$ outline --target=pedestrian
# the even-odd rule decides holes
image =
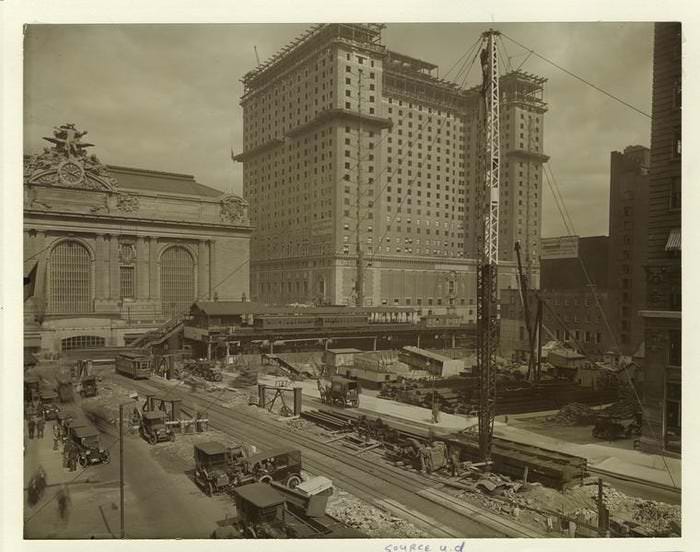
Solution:
[[[451,461],[450,465],[452,478],[458,476],[459,463],[460,465],[459,456],[459,452],[455,447],[450,454]]]
[[[69,460],[69,468],[71,472],[76,471],[77,469],[77,465],[79,454],[77,447],[73,446],[71,448],[71,452]]]
[[[28,429],[29,439],[34,439],[34,436],[36,424],[34,417],[33,416],[29,418],[28,423]]]
[[[434,395],[432,407],[432,411],[433,423],[438,424],[440,419],[440,413],[439,402],[435,396]]]
[[[69,516],[70,510],[70,504],[71,502],[68,487],[64,485],[57,494],[57,500],[59,516],[62,521],[67,521]]]
[[[53,451],[58,451],[59,447],[59,443],[60,441],[59,437],[55,434],[54,433],[53,446]]]
[[[44,435],[45,421],[43,414],[39,414],[36,424],[37,434],[37,438],[43,439]]]
[[[71,443],[65,442],[64,445],[62,453],[63,464],[63,468],[68,468],[69,466],[70,444]]]

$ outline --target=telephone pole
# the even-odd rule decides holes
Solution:
[[[358,122],[357,170],[356,209],[356,301],[356,305],[360,307],[364,306],[364,280],[363,253],[361,243],[361,205],[362,183],[361,175],[362,135],[362,125]],[[362,99],[362,79],[363,71],[359,68],[358,77],[358,95],[357,108],[358,114],[361,113]]]

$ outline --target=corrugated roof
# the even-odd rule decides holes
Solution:
[[[666,251],[681,251],[681,228],[671,229],[665,248]]]
[[[147,170],[109,165],[108,172],[117,180],[119,189],[139,191],[180,194],[214,198],[222,196],[225,192],[198,183],[192,175]]]

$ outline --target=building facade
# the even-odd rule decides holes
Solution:
[[[243,76],[243,152],[236,157],[243,163],[244,192],[255,228],[251,243],[251,292],[254,299],[269,302],[354,303],[356,294],[358,248],[362,253],[363,292],[366,305],[412,305],[429,312],[459,311],[468,321],[476,319],[475,278],[477,191],[480,187],[478,160],[479,93],[438,78],[435,65],[391,51],[382,44],[380,25],[333,24],[316,26],[268,62]],[[514,239],[527,240],[532,272],[537,273],[540,201],[544,103],[541,98],[544,80],[524,73],[512,73],[501,78],[503,163],[502,176],[502,288],[514,284],[512,248]]]
[[[637,350],[643,340],[643,323],[638,313],[643,307],[646,295],[646,277],[644,269],[646,254],[650,149],[642,146],[629,146],[622,152],[611,152],[611,170],[609,216],[609,277],[608,288],[617,293],[620,299],[618,308],[613,317],[614,330],[619,336],[621,354],[629,356]]]
[[[605,353],[613,349],[616,343],[611,337],[599,308],[607,312],[614,309],[617,303],[617,295],[605,289],[596,289],[594,296],[590,288],[558,289],[542,289],[538,294],[546,305],[543,309],[543,326],[542,345],[552,340],[569,343],[579,351],[594,360],[602,360]],[[520,291],[514,289],[502,291],[501,314],[500,354],[505,357],[526,360],[529,356],[529,346],[527,329]],[[534,327],[535,311],[537,307],[537,297],[531,292],[529,303],[530,312]]]
[[[681,344],[681,78],[681,23],[656,23],[654,37],[651,156],[649,175],[649,193],[646,266],[647,284],[646,307],[640,313],[644,321],[644,365],[643,422],[641,444],[643,450],[672,453],[681,453],[681,369],[682,365]]]
[[[533,328],[537,304],[537,295],[544,301],[542,343],[553,340],[571,343],[576,349],[594,359],[602,359],[604,353],[617,348],[617,336],[610,331],[619,301],[617,292],[608,288],[609,270],[608,256],[609,240],[607,236],[580,237],[575,235],[541,239],[541,289],[536,293],[530,293],[529,305]],[[500,348],[503,356],[525,359],[529,356],[528,336],[520,290],[516,288],[502,291]]]
[[[245,202],[240,198],[197,183],[193,176],[103,165],[96,156],[85,152],[92,145],[81,142],[85,133],[67,124],[54,129],[53,136],[46,139],[53,145],[39,154],[25,157],[24,169],[25,345],[29,350],[55,351],[100,346],[121,346],[162,322],[185,313],[196,299],[240,299],[242,294],[248,294],[248,245],[251,228],[247,219]]]

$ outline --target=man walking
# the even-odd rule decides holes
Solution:
[[[37,434],[37,438],[42,439],[43,439],[44,436],[45,420],[43,413],[42,413],[38,416],[36,424]]]
[[[36,426],[35,417],[31,416],[28,421],[28,433],[29,439],[34,439],[35,428]]]

